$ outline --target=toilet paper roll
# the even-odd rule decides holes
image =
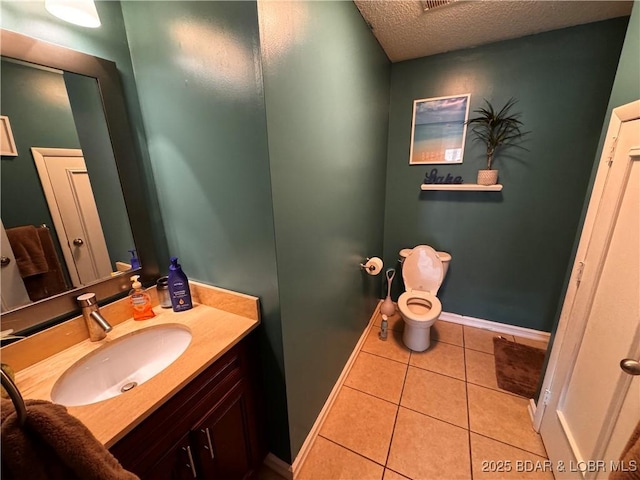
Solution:
[[[366,272],[370,275],[377,275],[382,271],[383,267],[383,261],[377,257],[373,257],[368,260],[364,266]]]

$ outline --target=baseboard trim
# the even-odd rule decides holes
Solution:
[[[536,407],[537,409],[536,403],[534,399],[529,399],[528,410],[532,423],[533,424],[535,424],[535,419]]]
[[[294,478],[304,463],[315,441],[329,410],[333,405],[338,393],[350,371],[373,325],[375,318],[379,311],[382,301],[380,300],[371,316],[368,324],[354,348],[331,392],[310,431],[306,438],[291,467],[292,478]]]
[[[522,327],[500,323],[473,317],[465,316],[453,313],[446,312],[442,312],[439,318],[441,320],[468,326],[486,329],[500,333],[513,335],[534,340],[548,341],[550,337],[550,333]]]
[[[271,452],[269,452],[265,458],[263,463],[267,467],[274,472],[280,476],[288,480],[293,480],[293,473],[292,468],[289,464],[282,460]]]

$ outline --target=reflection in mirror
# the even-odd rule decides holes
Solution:
[[[2,269],[2,312],[105,279],[128,270],[131,265],[131,253],[135,248],[97,82],[94,78],[3,57],[1,61],[2,80],[0,102],[2,114],[9,118],[18,152],[17,157],[2,157],[1,174],[2,256],[5,260]]]
[[[59,107],[56,113],[40,113],[29,119],[48,135],[39,140],[22,143],[23,134],[13,130],[20,157],[13,159],[2,157],[2,221],[7,229],[17,226],[40,227],[46,223],[52,243],[66,291],[2,312],[0,320],[0,330],[22,335],[32,334],[80,314],[76,296],[89,292],[95,293],[99,303],[103,304],[127,294],[130,289],[129,274],[110,274],[119,268],[119,262],[129,263],[130,258],[127,251],[136,248],[140,267],[131,269],[140,274],[143,285],[151,285],[160,276],[153,226],[147,208],[152,199],[146,189],[145,178],[129,121],[120,74],[113,62],[0,28],[0,56],[23,68],[25,62],[41,66],[35,70],[57,74],[58,89],[49,90],[46,83],[32,90],[30,98],[17,101],[18,92],[2,93],[2,110],[14,100],[12,116],[21,117],[26,110],[24,106],[28,99],[39,99],[35,106],[41,106],[45,97]],[[34,158],[70,154],[81,155],[85,162],[87,174],[81,172],[74,181],[78,192],[90,185],[100,226],[87,227],[93,234],[101,230],[109,257],[109,268],[101,272],[98,268],[96,281],[88,281],[68,259],[64,248],[68,240],[59,241],[58,236],[64,230],[71,243],[86,243],[86,238],[68,232],[65,223],[56,224],[56,215],[49,210],[44,186],[29,176],[29,188],[21,186],[17,181],[7,182],[9,168],[30,167],[30,176],[37,170]],[[31,212],[37,203],[47,220],[36,218],[13,220],[8,224],[5,214],[11,216],[18,212]],[[63,123],[74,143],[53,143],[60,133],[52,127]],[[72,271],[76,268],[77,280],[82,286],[76,288]],[[4,66],[2,64],[2,89],[6,87]],[[27,171],[20,170],[18,178],[27,178]],[[64,121],[60,110],[63,104],[67,112]],[[84,209],[85,203],[74,198],[74,202]],[[0,238],[2,246],[10,244],[7,238]],[[9,289],[3,279],[2,294]],[[10,263],[8,269],[17,269],[16,262]],[[64,90],[60,86],[60,76],[63,80]],[[24,281],[18,269],[19,279]]]

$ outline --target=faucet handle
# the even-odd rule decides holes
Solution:
[[[77,297],[77,300],[81,307],[89,307],[97,304],[96,295],[95,293],[86,293]]]

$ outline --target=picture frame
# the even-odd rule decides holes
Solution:
[[[9,120],[8,116],[0,116],[0,156],[18,156],[16,145],[14,139]]]
[[[470,93],[450,96],[438,97],[414,100],[411,136],[411,144],[409,165],[439,164],[461,164],[463,160],[470,101]]]

